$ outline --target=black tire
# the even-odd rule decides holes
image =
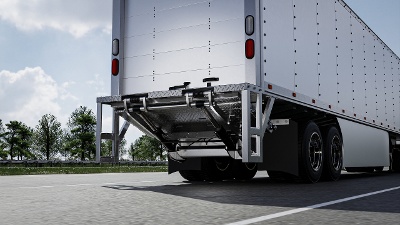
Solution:
[[[233,179],[232,169],[232,161],[229,157],[221,158],[202,158],[202,165],[201,170],[183,170],[179,171],[179,172],[183,178],[189,181],[220,181],[226,179]]]
[[[229,179],[233,179],[233,161],[231,158],[227,157],[219,157],[217,158],[203,158],[202,161],[202,168],[201,173],[203,176],[205,181],[220,181]]]
[[[391,164],[390,168],[392,172],[400,173],[400,149],[396,148],[394,148],[392,149],[391,160]]]
[[[214,161],[215,166],[216,170],[215,172],[218,173],[221,180],[227,180],[234,179],[233,168],[234,161],[232,158],[228,157],[225,157],[221,158],[215,158]]]
[[[191,182],[198,181],[203,181],[204,179],[204,177],[201,171],[195,170],[182,170],[178,172],[180,173],[180,175],[185,179]]]
[[[375,172],[382,172],[384,168],[383,166],[379,167],[376,167],[374,168]]]
[[[340,177],[343,164],[342,140],[340,133],[336,127],[333,126],[328,129],[324,139],[324,160],[323,175],[322,175],[325,180],[337,181]]]
[[[299,133],[299,151],[299,166],[300,176],[304,181],[312,183],[316,183],[321,177],[323,169],[324,156],[323,151],[323,145],[322,136],[319,127],[312,121],[306,125],[303,133]],[[298,130],[301,132],[303,130]]]
[[[253,163],[243,163],[239,161],[238,160],[235,164],[235,166],[233,174],[235,179],[238,180],[250,180],[254,177],[257,172],[257,165]]]

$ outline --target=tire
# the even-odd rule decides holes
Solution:
[[[203,180],[212,182],[213,181],[220,181],[228,179],[233,179],[233,161],[231,158],[227,157],[218,157],[216,158],[203,158],[202,161],[202,168],[201,172],[205,179]]]
[[[299,140],[301,141],[299,144],[300,151],[299,160],[299,166],[300,176],[304,181],[312,183],[316,183],[321,177],[323,169],[324,156],[323,151],[323,145],[322,136],[319,127],[315,123],[311,121],[306,125],[303,133],[299,135]]]
[[[400,149],[396,148],[394,148],[392,149],[391,166],[391,171],[393,172],[400,173]]]
[[[214,160],[216,171],[214,172],[218,173],[221,180],[229,180],[234,179],[233,168],[234,161],[232,158],[228,157],[224,157],[222,158],[215,158]]]
[[[239,161],[238,160],[235,164],[234,172],[233,174],[235,179],[238,180],[250,180],[254,177],[257,172],[257,165],[253,163],[243,163]]]
[[[324,160],[323,175],[322,175],[325,180],[337,181],[340,177],[343,164],[342,140],[340,133],[335,126],[330,127],[325,135],[324,144]]]
[[[179,170],[180,175],[185,179],[191,182],[198,181],[203,181],[204,179],[204,178],[201,171],[195,170],[181,170],[180,172]]]
[[[379,167],[376,167],[374,168],[375,172],[382,172],[384,168],[383,166]]]

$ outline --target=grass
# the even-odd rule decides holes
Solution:
[[[0,167],[0,176],[23,175],[33,175],[54,174],[83,174],[106,173],[125,173],[148,172],[167,172],[167,166],[115,166],[111,167]]]

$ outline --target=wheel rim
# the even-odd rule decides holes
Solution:
[[[320,135],[316,132],[315,132],[310,136],[309,147],[308,145],[309,155],[310,165],[312,169],[316,172],[320,170],[321,169],[322,161],[322,143]]]
[[[255,170],[257,165],[254,163],[245,163],[245,167],[249,170]]]
[[[219,160],[215,159],[214,161],[217,169],[220,171],[226,171],[228,168],[230,164],[230,161],[229,160],[217,159]]]
[[[330,148],[331,154],[331,162],[334,170],[335,169],[337,171],[341,169],[342,165],[342,157],[341,144],[340,139],[338,135],[335,135],[332,140]]]

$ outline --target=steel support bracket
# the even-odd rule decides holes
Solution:
[[[241,94],[242,96],[242,162],[251,163],[262,163],[263,159],[263,139],[265,131],[269,128],[270,121],[270,117],[275,99],[276,98],[271,97],[264,97],[261,92],[253,92],[249,90],[243,90]],[[266,102],[264,113],[262,110],[262,105],[264,98]],[[255,110],[255,120],[251,112]]]
[[[97,115],[96,120],[97,118],[96,129],[96,159],[95,157],[96,162],[100,163],[101,159],[101,143],[103,139],[112,141],[112,156],[117,164],[118,161],[119,163],[119,148],[120,144],[124,137],[130,125],[131,124],[127,121],[126,120],[121,128],[119,128],[119,122],[120,116],[118,111],[114,109],[113,110],[112,129],[112,133],[102,133],[102,103],[98,101],[97,106]]]

